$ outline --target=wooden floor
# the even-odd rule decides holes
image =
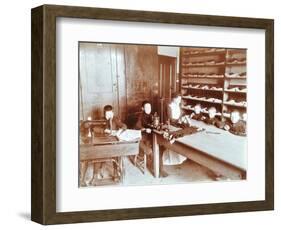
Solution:
[[[139,168],[135,167],[128,157],[126,158],[124,164],[125,162],[126,174],[125,179],[122,184],[120,183],[113,183],[111,178],[112,172],[112,168],[110,163],[106,163],[103,168],[102,172],[103,176],[103,180],[98,183],[98,185],[119,186],[151,185],[164,184],[176,184],[180,183],[201,182],[206,182],[215,180],[214,174],[210,171],[204,167],[188,159],[180,165],[172,166],[164,166],[165,171],[168,173],[168,176],[164,178],[155,178],[152,173],[152,171],[150,168],[144,175]],[[86,173],[86,180],[87,184],[91,180],[93,173],[93,168],[91,164],[88,169]],[[88,187],[92,187],[92,185],[88,185]]]

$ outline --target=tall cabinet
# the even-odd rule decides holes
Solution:
[[[202,108],[202,113],[207,113],[210,107],[215,107],[217,111],[217,116],[222,120],[229,118],[231,111],[238,110],[241,114],[246,115],[247,100],[246,99],[247,94],[246,67],[246,49],[240,49],[208,48],[187,48],[181,48],[180,53],[180,88],[183,100],[183,108],[188,115],[193,112],[195,104],[200,104]]]

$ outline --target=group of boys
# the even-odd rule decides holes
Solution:
[[[209,108],[206,116],[202,113],[202,109],[200,104],[196,104],[194,107],[194,112],[189,117],[195,120],[202,121],[209,125],[213,125],[219,128],[224,129],[236,135],[245,136],[246,134],[246,113],[245,113],[241,116],[240,112],[236,110],[233,110],[230,114],[230,120],[228,121],[223,122],[219,120],[216,116],[217,115],[217,111],[215,107],[211,107]]]

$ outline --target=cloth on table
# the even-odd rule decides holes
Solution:
[[[128,129],[124,131],[119,135],[118,134],[118,139],[124,141],[132,141],[136,140],[141,139],[141,132],[140,130],[136,130]]]
[[[177,139],[178,138],[188,135],[190,135],[194,133],[198,132],[198,128],[193,126],[182,126],[183,128],[179,130],[174,131],[170,131],[169,134],[173,136],[172,137]]]

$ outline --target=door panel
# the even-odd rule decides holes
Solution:
[[[125,79],[125,73],[117,71],[122,71],[124,64],[124,53],[117,47],[113,45],[90,43],[80,43],[80,67],[79,71],[80,75],[80,119],[86,119],[90,116],[94,119],[99,119],[103,117],[103,109],[104,105],[109,104],[113,106],[116,114],[121,114],[119,103],[120,99],[118,91],[119,87],[121,88],[125,87],[121,80]],[[120,58],[116,58],[119,54]],[[120,78],[120,84],[118,81]]]
[[[166,113],[166,107],[170,100],[173,92],[176,92],[176,59],[177,58],[168,56],[158,55],[159,71],[159,85],[160,105],[160,113],[161,121],[165,121],[166,119],[165,115]]]

